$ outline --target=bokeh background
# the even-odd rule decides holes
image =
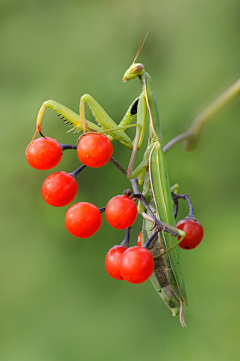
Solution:
[[[167,154],[171,184],[179,182],[181,193],[189,193],[194,205],[196,216],[203,226],[205,233],[203,243],[193,251],[180,250],[189,304],[185,311],[186,329],[181,328],[178,318],[173,317],[149,282],[139,285],[133,285],[111,279],[105,271],[104,258],[110,247],[123,241],[124,231],[116,231],[106,223],[104,215],[102,227],[91,239],[82,240],[72,236],[65,230],[64,219],[68,207],[54,208],[46,204],[42,198],[41,187],[44,180],[52,171],[39,171],[29,167],[25,159],[25,149],[34,134],[37,113],[43,101],[53,99],[78,112],[79,100],[84,93],[90,93],[118,123],[132,101],[139,93],[141,88],[138,80],[123,84],[121,80],[123,74],[133,61],[144,26],[156,28],[149,35],[139,58],[151,75],[160,110],[165,143],[188,127],[196,114],[218,95],[239,78],[240,42],[240,0],[212,0],[86,1],[1,0],[0,5],[0,46],[1,170],[0,317],[0,361],[84,361],[207,360],[239,360],[240,241],[239,223],[240,97],[236,99],[209,123],[203,133],[197,149],[192,153],[183,153],[179,144]],[[129,187],[129,183],[111,163],[100,169],[86,169],[78,178],[79,189],[76,201],[89,201],[102,208],[110,198]],[[75,144],[78,136],[64,133],[68,128],[48,109],[43,120],[43,133],[63,143]],[[75,151],[65,151],[61,162],[54,170],[71,172],[80,165]],[[131,152],[115,141],[114,156],[126,168]],[[140,216],[132,228],[131,245],[135,244],[141,225]],[[182,201],[178,220],[187,214],[187,207]],[[141,149],[138,156],[139,161],[144,153]]]

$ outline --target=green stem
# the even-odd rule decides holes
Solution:
[[[240,79],[239,79],[223,93],[213,102],[209,106],[196,116],[196,117],[186,132],[177,136],[177,137],[173,138],[170,142],[165,145],[163,149],[165,153],[172,147],[176,144],[182,140],[185,140],[183,146],[183,150],[189,151],[195,148],[198,139],[202,129],[205,123],[211,118],[227,104],[240,93]]]

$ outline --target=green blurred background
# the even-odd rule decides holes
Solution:
[[[181,327],[178,319],[173,317],[149,282],[139,285],[133,285],[111,279],[105,271],[104,257],[110,247],[123,241],[124,231],[113,230],[104,219],[100,231],[90,239],[82,240],[72,236],[65,230],[64,219],[68,207],[54,208],[43,202],[40,185],[52,171],[37,171],[27,165],[24,152],[34,133],[37,113],[43,101],[53,99],[78,112],[79,100],[84,93],[90,93],[118,123],[132,101],[140,92],[141,86],[137,80],[124,84],[121,80],[123,74],[133,61],[143,28],[147,26],[156,28],[150,34],[139,57],[152,77],[159,105],[165,143],[179,133],[185,131],[196,114],[218,95],[239,78],[240,0],[211,0],[85,1],[4,0],[0,2],[0,64],[1,151],[2,157],[1,178],[0,323],[0,361],[49,361],[102,360],[106,361],[187,360],[239,360],[239,342],[240,320],[239,311],[240,289],[239,277],[240,273],[239,210],[240,99],[236,99],[204,129],[197,151],[190,154],[183,153],[179,144],[167,154],[167,159],[171,184],[179,182],[181,193],[188,193],[194,203],[196,216],[203,225],[205,234],[202,244],[195,250],[181,253],[189,306],[185,309],[186,330]],[[87,169],[78,178],[79,189],[76,201],[89,201],[102,208],[111,197],[121,192],[130,185],[111,163],[100,169]],[[43,133],[63,143],[76,144],[77,135],[65,134],[68,128],[48,109],[43,120]],[[79,165],[75,151],[65,151],[61,162],[54,170],[74,171]],[[126,167],[131,152],[114,142],[114,157]],[[132,229],[131,245],[135,244],[141,225],[140,216]],[[187,207],[182,201],[178,220],[186,215]],[[138,160],[143,156],[140,150]]]

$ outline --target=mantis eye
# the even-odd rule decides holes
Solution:
[[[137,65],[135,69],[135,71],[138,71],[144,68],[144,65],[139,63],[140,64],[135,64]]]

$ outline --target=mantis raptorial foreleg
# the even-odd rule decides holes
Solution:
[[[143,100],[139,97],[133,101],[119,125],[114,122],[99,104],[92,96],[86,94],[80,98],[80,116],[66,107],[52,100],[45,101],[40,109],[37,119],[37,128],[33,138],[34,139],[38,131],[43,136],[41,129],[42,120],[46,107],[55,111],[65,123],[73,127],[70,131],[76,133],[88,131],[103,132],[103,130],[108,133],[110,140],[117,139],[128,148],[132,149],[136,141],[132,141],[125,132],[125,129],[132,126],[129,125],[135,118],[139,107],[142,107]],[[136,136],[138,139],[138,147],[140,147],[143,140],[145,128],[145,121],[146,117],[139,118],[138,117],[138,124],[132,125],[137,127]],[[98,125],[91,122],[85,118],[85,103],[87,104]]]
[[[52,109],[53,111],[57,113],[58,116],[67,124],[73,126],[71,130],[78,133],[79,132],[83,131],[83,128],[80,116],[68,108],[64,106],[59,103],[52,100],[48,100],[43,103],[39,111],[37,118],[36,127],[36,131],[33,138],[34,139],[37,133],[37,132],[41,135],[43,136],[41,129],[42,127],[42,119],[46,108]],[[100,130],[100,128],[95,124],[88,121],[87,122],[89,127],[94,130]]]
[[[80,109],[80,116],[82,124],[87,124],[87,122],[85,118],[85,103],[87,104],[90,111],[92,115],[98,124],[100,124],[102,128],[106,130],[111,129],[116,129],[119,127],[118,126],[110,117],[94,98],[90,95],[86,94],[81,97],[80,102],[79,111]],[[129,148],[132,148],[132,142],[128,136],[126,134],[120,127],[119,130],[112,131],[110,134],[112,137],[117,139]],[[129,116],[130,115],[129,123],[132,121],[133,117],[130,112]]]
[[[144,136],[146,120],[146,104],[144,108],[144,98],[141,93],[141,95],[133,101],[120,123],[117,125],[109,116],[96,100],[90,95],[86,94],[87,95],[82,96],[80,102],[80,117],[83,125],[85,121],[85,105],[86,103],[93,117],[95,118],[96,122],[100,124],[103,129],[107,130],[111,129],[118,129],[110,132],[110,136],[118,140],[127,147],[132,149],[133,145],[137,143],[140,149]],[[137,129],[135,139],[137,136],[138,142],[134,139],[130,147],[129,143],[129,139],[126,135],[124,131],[128,126],[134,119],[137,114],[137,124],[140,127]],[[142,112],[145,115],[141,116]]]

